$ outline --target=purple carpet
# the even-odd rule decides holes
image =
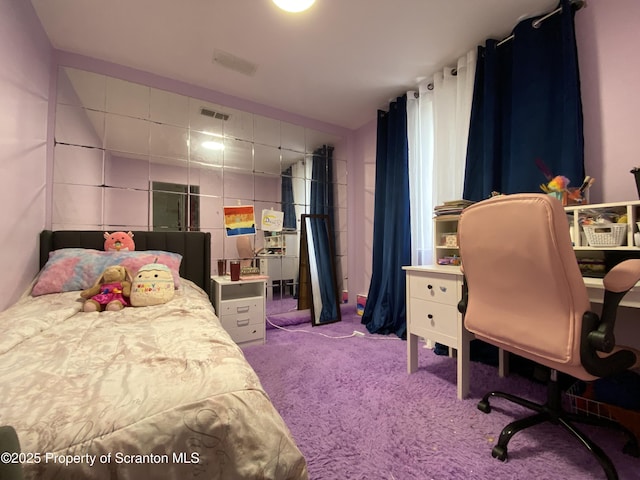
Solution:
[[[276,297],[275,299],[266,301],[266,312],[267,316],[276,315],[293,312],[297,310],[297,299],[290,297],[281,297],[283,298]]]
[[[284,327],[296,325],[300,325],[306,323],[311,323],[311,312],[309,309],[301,310],[297,310],[297,302],[294,307],[281,313],[270,313],[267,310],[267,318],[266,329],[274,329],[279,326]],[[355,305],[341,304],[341,316],[350,315],[355,309]],[[282,312],[282,310],[278,310],[278,312]]]
[[[502,428],[515,418],[528,415],[528,411],[501,399],[493,399],[491,414],[480,413],[475,404],[489,389],[501,389],[539,401],[545,397],[545,387],[517,375],[502,379],[498,377],[496,367],[472,362],[470,398],[463,400],[456,399],[456,359],[436,355],[428,349],[419,349],[419,371],[409,376],[406,371],[406,342],[393,337],[370,335],[338,339],[326,338],[350,335],[353,331],[366,332],[357,314],[343,314],[343,322],[316,327],[306,324],[286,328],[308,332],[304,333],[273,329],[267,330],[267,344],[244,348],[246,357],[258,374],[268,394],[288,425],[307,461],[311,480],[364,479],[368,480],[455,479],[473,480],[500,479],[604,479],[605,475],[597,461],[573,438],[559,426],[541,425],[516,434],[509,444],[509,461],[504,463],[491,457],[491,450]],[[622,454],[623,438],[615,433],[593,427],[579,426],[582,430],[592,435],[614,462],[621,480],[640,479],[640,460]]]

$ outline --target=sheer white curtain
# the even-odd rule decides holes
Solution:
[[[432,214],[434,205],[433,172],[434,149],[433,106],[433,92],[428,87],[427,82],[422,82],[417,92],[407,92],[407,121],[409,184],[411,225],[412,265],[420,265],[432,263],[433,253],[433,241]]]
[[[409,173],[411,212],[411,221],[412,265],[433,263],[433,240],[432,220],[434,207],[444,201],[461,199],[464,185],[464,173],[476,63],[476,50],[474,49],[458,59],[456,67],[448,67],[419,85],[417,97],[414,92],[408,92],[407,111],[407,120],[409,151]]]
[[[298,245],[300,240],[299,236],[302,228],[301,221],[301,215],[309,213],[310,196],[312,172],[313,160],[312,156],[308,156],[305,160],[298,161],[297,163],[292,165],[292,186],[298,236],[295,244]]]

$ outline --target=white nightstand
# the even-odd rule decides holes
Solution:
[[[213,287],[213,303],[216,313],[225,329],[239,346],[265,343],[265,298],[266,282],[264,278],[256,279],[245,279],[237,281],[231,281],[229,277],[211,276]]]

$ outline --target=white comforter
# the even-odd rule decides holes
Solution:
[[[203,291],[184,279],[173,300],[164,305],[138,308],[129,307],[119,312],[81,313],[78,291],[32,298],[26,295],[15,305],[0,314],[0,424],[11,425],[17,430],[23,452],[20,456],[27,478],[101,478],[124,479],[154,478],[259,479],[307,479],[306,463],[282,419],[270,402],[257,377],[240,350],[223,329]]]

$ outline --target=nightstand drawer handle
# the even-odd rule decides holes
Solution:
[[[432,314],[428,314],[427,317],[430,321],[429,324],[430,322],[431,327],[434,327],[435,325],[435,321]]]
[[[242,320],[237,320],[237,326],[241,327],[243,326],[247,326],[249,323],[249,319],[246,319]]]
[[[427,287],[429,290],[433,289],[433,286],[430,284],[428,284]]]
[[[432,319],[433,317],[433,315],[432,314],[428,314],[427,317],[427,318]]]
[[[243,306],[241,307],[237,307],[237,313],[245,313],[249,311],[250,307],[251,306]]]

